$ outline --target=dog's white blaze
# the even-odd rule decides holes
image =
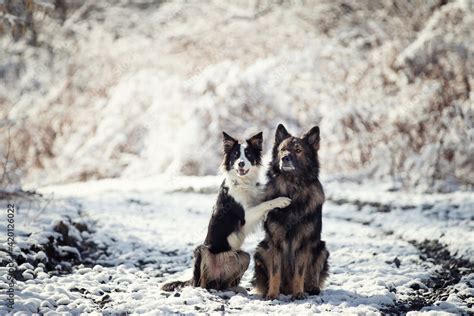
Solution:
[[[289,155],[289,151],[286,150],[282,152],[282,156],[284,157],[288,155]],[[282,169],[283,169],[283,163],[282,159],[280,159],[279,164],[279,168]]]
[[[250,161],[248,160],[246,155],[245,154],[245,150],[247,149],[247,145],[246,143],[242,143],[240,147],[241,150],[240,155],[240,161],[243,161],[245,165],[245,166],[250,165],[251,165]]]
[[[240,168],[238,164],[241,162],[244,162],[244,169],[249,169],[251,165],[250,161],[247,158],[245,154],[245,149],[247,148],[247,144],[245,143],[240,143],[240,154],[239,159],[238,159],[234,162],[234,166],[232,166],[236,169],[238,169]]]

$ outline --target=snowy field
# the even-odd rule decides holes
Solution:
[[[406,312],[411,310],[424,312],[473,313],[474,281],[472,240],[474,197],[467,193],[455,193],[436,196],[385,191],[381,186],[365,186],[329,181],[325,183],[328,199],[324,207],[323,238],[329,244],[331,270],[328,284],[319,296],[311,296],[301,301],[292,301],[282,294],[278,300],[266,301],[254,293],[249,282],[253,272],[252,263],[241,284],[249,291],[247,295],[230,292],[217,292],[187,287],[176,293],[162,292],[159,287],[166,281],[177,279],[185,280],[191,273],[192,251],[204,238],[220,177],[160,177],[129,181],[117,179],[47,187],[40,190],[44,197],[36,204],[18,198],[16,219],[17,251],[28,253],[26,262],[18,267],[20,276],[15,291],[14,312],[38,313],[59,312],[98,312],[115,314],[153,312],[202,313],[274,313],[299,315],[321,312],[335,312],[359,314],[377,314],[383,312]],[[47,259],[40,249],[32,249],[31,244],[44,245],[50,236],[56,236],[58,240],[54,247],[60,248],[56,265],[48,269]],[[244,249],[252,253],[262,235],[261,231],[245,242]],[[88,257],[74,258],[75,249],[89,245]],[[77,240],[76,247],[58,246],[64,236]],[[69,232],[58,237],[58,221],[69,227]],[[6,306],[1,306],[0,314],[7,313]],[[41,212],[47,202],[49,212]],[[7,257],[2,250],[2,262]]]

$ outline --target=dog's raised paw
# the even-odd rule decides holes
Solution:
[[[272,208],[284,208],[290,205],[291,203],[291,199],[287,197],[278,197],[271,201]]]

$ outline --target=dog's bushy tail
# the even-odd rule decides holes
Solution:
[[[164,291],[172,292],[173,291],[183,288],[183,287],[191,285],[191,281],[193,280],[190,280],[186,281],[175,281],[164,284],[161,289]]]

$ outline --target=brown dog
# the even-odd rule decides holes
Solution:
[[[325,199],[323,189],[319,179],[319,169],[318,154],[320,137],[319,127],[315,126],[301,138],[290,135],[281,123],[277,128],[270,169],[267,174],[268,182],[266,189],[266,200],[281,196],[291,197],[292,203],[285,208],[275,209],[269,212],[264,223],[265,239],[259,243],[254,257],[255,261],[255,273],[253,282],[259,293],[269,299],[276,299],[280,293],[290,294],[296,299],[301,299],[305,297],[305,292],[311,295],[319,293],[328,274],[328,261],[329,253],[326,248],[325,242],[321,240],[322,218],[322,206]]]

